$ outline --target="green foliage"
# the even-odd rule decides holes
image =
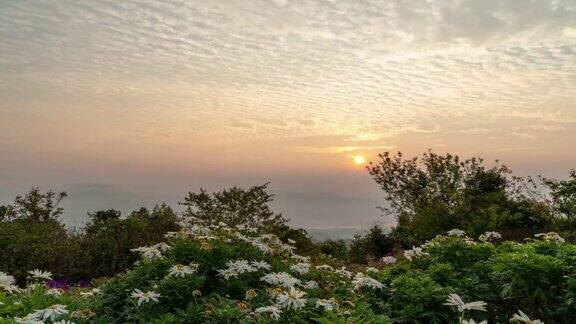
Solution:
[[[286,220],[279,214],[275,214],[270,208],[268,204],[272,201],[273,196],[267,192],[268,184],[258,186],[254,186],[246,190],[238,187],[233,187],[209,194],[204,189],[200,189],[200,193],[196,193],[190,192],[180,204],[186,208],[183,216],[188,219],[202,223],[208,223],[215,224],[222,222],[234,226],[241,224],[252,227],[273,226],[279,224],[285,224]]]
[[[124,220],[119,211],[114,210],[100,211],[89,214],[91,220],[81,231],[68,231],[57,217],[64,211],[57,205],[65,197],[64,193],[57,195],[51,191],[41,193],[37,187],[24,196],[18,196],[13,204],[3,209],[9,213],[9,217],[4,217],[0,225],[0,270],[13,274],[20,283],[25,281],[27,271],[38,268],[50,271],[58,278],[64,278],[74,281],[114,275],[129,268],[137,258],[130,250],[143,245],[157,243],[164,239],[164,233],[178,229],[177,216],[171,208],[164,204],[155,206],[152,210],[142,209],[134,212]]]
[[[224,223],[231,226],[244,225],[250,227],[259,228],[264,231],[275,234],[282,240],[293,240],[296,247],[304,251],[311,251],[314,247],[305,230],[288,227],[288,220],[281,215],[273,212],[269,204],[273,201],[273,195],[267,191],[269,183],[257,186],[253,186],[247,189],[234,187],[211,193],[206,192],[203,188],[199,193],[190,192],[180,204],[186,208],[181,217],[188,223],[202,225]]]
[[[576,170],[571,170],[569,174],[569,178],[565,180],[559,180],[543,178],[543,183],[547,186],[550,191],[550,195],[552,199],[553,206],[556,211],[568,218],[572,218],[576,217]]]
[[[305,293],[306,302],[297,309],[281,308],[279,323],[455,323],[462,319],[489,320],[491,324],[507,322],[518,310],[549,323],[567,323],[576,321],[576,245],[550,239],[528,240],[524,243],[507,242],[497,245],[485,242],[478,242],[466,237],[438,236],[421,247],[423,252],[409,260],[397,253],[397,264],[381,265],[379,269],[355,268],[355,272],[363,271],[362,276],[342,268],[334,270],[312,259],[307,272],[297,273],[292,267],[298,263],[308,263],[305,257],[294,254],[289,246],[273,235],[256,235],[244,228],[235,229],[223,225],[209,228],[195,226],[170,234],[169,249],[165,245],[161,253],[139,260],[132,270],[102,282],[99,293],[86,297],[91,288],[75,288],[58,296],[49,295],[46,286],[31,286],[20,293],[8,294],[0,293],[0,318],[22,317],[55,304],[66,305],[69,313],[60,317],[67,318],[83,310],[93,314],[89,321],[96,323],[182,323],[193,322],[216,323],[262,323],[275,322],[269,314],[255,312],[257,308],[279,303],[270,293],[286,293],[288,288],[262,281],[265,274],[286,272],[301,282],[294,285]],[[240,260],[265,262],[271,269],[257,268],[226,278],[218,273]],[[448,294],[457,293],[465,302],[482,301],[486,303],[485,310],[465,309],[461,311],[446,305]],[[157,301],[150,300],[140,303],[131,295],[137,290],[158,292]],[[176,264],[193,266],[195,270],[181,277],[169,275]],[[358,285],[358,278],[369,278],[376,281],[382,288]],[[326,310],[316,306],[316,301],[333,299],[334,309]],[[318,286],[305,287],[304,282],[314,280]],[[253,293],[251,298],[246,297],[249,290]],[[88,319],[74,319],[82,323]],[[269,248],[262,251],[260,244]]]
[[[368,170],[382,190],[390,207],[382,210],[397,217],[398,225],[403,243],[420,243],[453,228],[460,228],[476,236],[486,231],[499,231],[507,238],[516,239],[551,229],[555,220],[548,205],[544,202],[538,199],[533,181],[514,176],[506,166],[501,165],[486,167],[482,158],[471,158],[463,161],[457,155],[439,155],[431,152],[425,153],[419,158],[405,159],[401,153],[394,155],[386,152],[380,155],[380,162],[368,165]]]
[[[389,234],[385,232],[382,227],[375,225],[370,228],[364,235],[360,234],[355,235],[354,239],[351,244],[349,254],[349,261],[356,263],[364,263],[375,260],[392,251],[394,247],[394,243]]]
[[[35,187],[24,196],[17,196],[14,201],[13,205],[7,206],[2,206],[0,213],[0,220],[9,221],[9,220],[22,219],[32,221],[40,221],[57,220],[59,216],[63,213],[63,209],[59,205],[62,199],[68,195],[64,192],[57,194],[51,190],[43,194],[38,187]]]

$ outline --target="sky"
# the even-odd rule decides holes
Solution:
[[[382,194],[363,167],[353,162],[358,154],[374,162],[379,152],[400,150],[410,157],[429,150],[501,160],[522,175],[566,176],[576,162],[576,0],[250,0],[234,1],[72,0],[46,1],[0,0],[0,205],[35,186],[67,192],[65,222],[80,226],[88,211],[115,208],[126,211],[164,201],[174,206],[190,191],[222,189],[234,185],[247,186],[269,182],[275,197],[274,208],[292,220],[293,225],[317,228],[366,226],[377,221],[388,226],[394,218],[381,216],[376,206],[383,204]]]

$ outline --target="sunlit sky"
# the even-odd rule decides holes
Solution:
[[[268,182],[276,197],[275,207],[300,227],[361,227],[377,220],[389,225],[393,220],[380,217],[375,207],[382,204],[381,194],[362,166],[355,163],[359,154],[372,161],[379,152],[397,149],[413,156],[429,149],[466,156],[479,155],[491,160],[498,158],[519,173],[560,177],[576,166],[576,0],[333,0],[151,1],[86,0],[36,1],[0,0],[0,203],[6,203],[35,185],[69,193],[64,219],[70,224],[81,224],[90,210],[117,208],[125,211],[163,201],[174,205],[189,191],[221,189],[233,185],[245,186]]]

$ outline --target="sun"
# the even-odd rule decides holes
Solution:
[[[366,163],[366,159],[365,157],[361,155],[358,155],[354,157],[354,163],[358,165],[364,165]]]

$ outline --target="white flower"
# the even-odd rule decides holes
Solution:
[[[535,237],[540,238],[538,237],[542,237],[543,240],[548,241],[559,243],[563,243],[566,241],[555,232],[549,232],[547,233],[541,233],[535,234]]]
[[[305,274],[305,273],[309,272],[310,266],[310,264],[308,263],[298,263],[293,265],[289,268],[293,271],[301,275]]]
[[[258,270],[258,269],[251,265],[249,261],[245,260],[238,260],[233,262],[228,260],[227,264],[229,268],[229,269],[233,269],[238,273],[240,274],[246,272],[254,272]]]
[[[271,314],[269,315],[276,320],[278,320],[279,319],[282,312],[278,307],[274,306],[267,306],[263,307],[260,307],[255,309],[255,312],[258,314],[267,313]]]
[[[252,242],[253,246],[255,247],[263,253],[267,254],[273,251],[274,250],[267,245],[268,244],[257,242]]]
[[[153,246],[155,248],[162,252],[165,252],[170,250],[171,248],[172,247],[163,242],[161,242]]]
[[[261,270],[270,270],[271,268],[270,264],[264,261],[252,261],[251,264],[254,267]]]
[[[4,289],[10,292],[14,290],[15,289],[14,282],[15,284],[15,279],[14,277],[3,272],[0,272],[0,288]]]
[[[89,298],[94,296],[94,292],[90,291],[86,292],[80,292],[80,296],[84,297],[85,298]]]
[[[473,319],[465,320],[467,319],[460,319],[460,324],[488,324],[488,321],[486,320],[480,321],[482,322],[477,322]]]
[[[303,288],[308,290],[318,288],[318,283],[316,281],[312,280],[308,281],[306,281],[302,286]]]
[[[333,299],[335,298],[333,298],[327,299],[318,299],[316,302],[315,307],[318,308],[323,308],[324,311],[332,311],[337,305],[335,300]]]
[[[131,295],[132,298],[136,298],[137,300],[138,305],[140,305],[144,302],[148,303],[151,302],[158,302],[158,298],[162,296],[161,295],[157,293],[152,291],[144,292],[138,289],[135,289]]]
[[[285,308],[289,310],[292,309],[296,310],[304,306],[306,302],[306,298],[302,298],[306,293],[302,291],[296,289],[292,287],[288,293],[284,292],[278,296],[278,302],[282,308]]]
[[[367,267],[366,270],[366,272],[377,273],[381,272],[380,271],[380,270],[374,267]]]
[[[288,244],[280,244],[278,248],[281,252],[289,253],[291,254],[297,248]],[[295,259],[298,261],[306,261],[310,259],[308,259]]]
[[[190,235],[197,236],[207,236],[211,234],[212,233],[211,229],[205,226],[195,225],[194,225],[187,230]]]
[[[531,320],[525,313],[520,310],[519,309],[518,314],[514,314],[512,318],[509,320],[512,322],[517,322],[531,324],[544,324],[542,321],[538,320]]]
[[[339,275],[348,279],[352,278],[353,274],[352,272],[348,271],[346,267],[344,266],[343,266],[339,269],[335,270],[335,274],[336,273]]]
[[[97,288],[93,288],[92,291],[93,294],[99,294],[101,293],[101,289]]]
[[[231,278],[236,278],[238,277],[238,273],[235,270],[231,269],[224,269],[220,270],[217,270],[219,276],[222,276],[225,280],[229,280]]]
[[[59,320],[61,321],[53,322],[53,324],[74,324],[76,323],[68,320]]]
[[[62,315],[68,314],[68,310],[66,310],[67,305],[55,304],[47,308],[42,310],[38,310],[35,312],[37,319],[47,320],[49,319],[54,322],[56,318]]]
[[[31,313],[24,317],[15,317],[14,320],[16,323],[23,324],[41,324],[45,323],[41,320],[39,318],[37,313]]]
[[[450,236],[454,236],[461,237],[465,235],[466,234],[465,231],[458,229],[453,229],[449,231],[447,231],[447,234]]]
[[[28,271],[28,273],[33,276],[32,277],[37,279],[52,280],[52,273],[47,271],[42,271],[38,269],[34,269],[36,270]]]
[[[414,247],[410,250],[408,250],[404,251],[404,256],[409,260],[413,260],[413,259],[427,255],[429,254],[425,252],[423,252],[421,247],[416,247],[412,246]]]
[[[178,265],[175,265],[170,268],[168,276],[180,277],[184,277],[185,275],[192,274],[197,270],[192,268],[192,267],[180,264],[176,264]]]
[[[357,289],[361,287],[368,287],[376,289],[381,289],[385,286],[384,285],[378,281],[370,277],[365,276],[364,274],[359,272],[360,273],[357,273],[353,281],[352,282],[356,290]]]
[[[297,262],[302,263],[309,263],[310,261],[310,257],[306,256],[302,256],[297,254],[292,254],[291,257],[293,259]]]
[[[162,255],[160,250],[158,247],[154,246],[148,247],[150,246],[144,246],[137,248],[131,249],[131,251],[137,252],[141,254],[143,258],[147,259],[151,259],[162,258]]]
[[[391,265],[396,263],[397,261],[397,259],[393,256],[385,256],[381,258],[380,261],[381,262],[386,265]]]
[[[464,303],[460,296],[458,294],[452,293],[451,293],[446,300],[446,301],[444,305],[457,307],[459,312],[463,312],[465,310],[475,310],[486,311],[485,307],[486,303],[483,301],[477,301],[468,303]]]
[[[495,239],[499,239],[502,237],[500,233],[492,231],[486,231],[485,233],[479,236],[479,240],[483,242],[489,241],[489,240],[493,238]]]
[[[287,238],[287,242],[291,244],[295,244],[297,242],[294,240],[289,238],[288,240]]]
[[[329,265],[325,264],[321,265],[316,266],[316,269],[323,271],[334,271],[333,267]]]
[[[293,288],[294,286],[295,285],[300,283],[300,280],[295,278],[289,274],[285,272],[282,272],[278,273],[273,273],[267,274],[260,278],[260,280],[273,285],[280,285],[287,289]]]
[[[62,295],[62,291],[61,290],[56,288],[51,288],[53,289],[49,289],[44,293],[49,296],[53,296],[57,297]]]

